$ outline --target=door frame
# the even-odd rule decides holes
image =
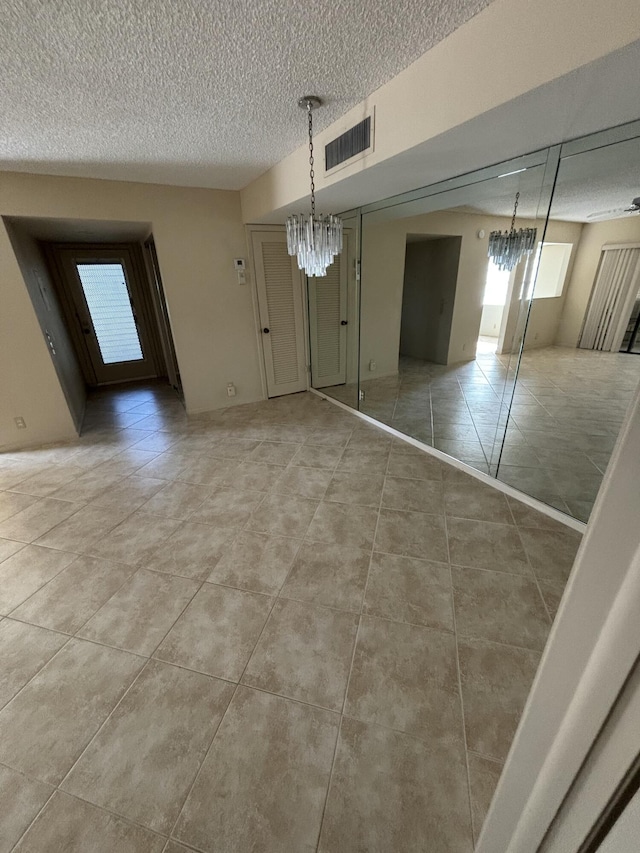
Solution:
[[[138,291],[137,308],[141,316],[146,333],[148,356],[152,371],[147,378],[153,378],[166,375],[166,367],[154,315],[148,285],[148,278],[141,247],[136,243],[50,243],[43,246],[45,253],[60,300],[67,325],[85,380],[89,386],[94,387],[132,380],[117,380],[100,382],[95,372],[85,339],[79,327],[74,300],[70,290],[72,285],[68,282],[69,263],[73,263],[73,255],[80,252],[94,254],[98,259],[104,252],[118,254],[130,268]]]
[[[262,399],[270,399],[268,395],[267,376],[262,339],[263,337],[257,287],[256,263],[253,245],[253,232],[269,232],[286,234],[286,229],[284,225],[268,225],[250,224],[245,226],[245,229],[249,260],[250,284],[253,308],[254,323],[262,392]],[[310,348],[308,314],[307,284],[305,272],[299,271],[300,288],[302,295],[303,326],[304,332],[304,349],[306,384],[306,392],[311,388],[310,373]]]

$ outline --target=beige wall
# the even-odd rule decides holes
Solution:
[[[246,239],[241,221],[239,193],[108,181],[5,173],[1,174],[0,216],[14,216],[151,222],[153,230],[188,411],[197,412],[263,398],[250,284],[238,286],[232,258],[247,257]],[[0,395],[0,447],[72,437],[76,432],[5,227],[0,227],[0,282],[2,287],[0,321],[0,361],[3,386]],[[12,419],[21,415],[27,420],[28,429],[17,433]],[[231,402],[225,394],[228,381],[237,385],[237,395]]]
[[[462,237],[447,363],[456,363],[474,358],[483,309],[482,303],[486,281],[488,233],[492,230],[509,228],[510,220],[500,217],[452,212],[437,212],[429,214],[384,222],[370,223],[365,220],[362,237],[362,284],[361,359],[364,378],[373,378],[366,368],[371,359],[377,363],[376,375],[381,376],[397,372],[404,272],[405,249],[407,234],[454,235]],[[532,310],[532,338],[537,333],[540,340],[552,341],[562,308],[563,296],[557,299],[539,300]],[[552,241],[578,243],[582,225],[554,221],[549,223],[547,239]],[[485,238],[477,239],[478,229],[485,229]],[[523,221],[522,225],[540,225]]]
[[[640,4],[634,0],[516,0],[495,0],[491,4],[316,137],[318,149],[375,110],[375,150],[366,157],[328,177],[318,168],[315,179],[317,192],[333,184],[415,147],[516,98],[635,41],[640,31]],[[271,212],[296,203],[308,195],[308,151],[303,145],[246,187],[241,193],[244,222],[259,223]]]
[[[573,270],[568,272],[568,283],[563,309],[558,328],[556,339],[558,345],[573,347],[577,346],[585,314],[594,282],[603,245],[609,243],[640,242],[640,216],[626,218],[584,225],[580,242],[577,248]]]

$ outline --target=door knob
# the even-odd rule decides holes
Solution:
[[[263,327],[263,332],[264,334],[268,334],[270,331],[270,329],[265,327],[264,329]]]
[[[342,326],[346,326],[348,323],[348,321],[344,320],[342,320],[341,323]]]

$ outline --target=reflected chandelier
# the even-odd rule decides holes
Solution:
[[[491,231],[489,238],[488,257],[502,270],[512,271],[524,256],[529,254],[534,250],[537,232],[537,228],[528,228],[515,230],[515,222],[520,192],[516,196],[510,231]]]
[[[315,96],[304,96],[298,100],[298,105],[307,110],[308,118],[309,152],[311,199],[311,215],[295,214],[288,217],[286,225],[288,252],[292,256],[296,255],[299,269],[304,270],[308,276],[325,276],[328,268],[342,249],[342,220],[333,214],[316,216],[315,207],[314,161],[313,140],[313,127],[312,110],[322,105],[321,99]]]

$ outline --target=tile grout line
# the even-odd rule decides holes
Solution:
[[[182,815],[185,806],[193,790],[205,764],[211,750],[217,734],[225,719],[240,687],[243,686],[247,689],[253,689],[247,685],[242,685],[242,680],[267,626],[271,619],[272,614],[278,600],[280,591],[273,598],[273,602],[254,645],[246,660],[245,665],[236,683],[232,694],[204,755],[192,782],[188,789],[187,793],[178,811],[178,815],[168,835],[169,839],[174,838],[174,833]],[[284,586],[292,570],[299,548],[298,548],[286,576],[280,589]],[[240,532],[244,532],[244,528]]]
[[[466,773],[469,816],[469,824],[472,847],[475,848],[475,833],[473,819],[471,778],[469,762],[469,754],[466,730],[466,722],[462,683],[457,624],[452,566],[451,567],[447,517],[445,512],[444,519],[445,536],[447,548],[451,594],[451,604],[456,654],[456,666],[459,698],[460,702],[463,744]]]
[[[340,712],[338,729],[323,806],[319,823],[316,850],[319,850],[320,842],[333,779],[345,711],[358,643],[371,571],[371,565],[375,551],[375,544],[380,517],[380,513],[384,496],[384,489],[391,457],[391,443],[387,455],[387,459],[379,501],[375,528],[373,533],[366,580],[363,590],[358,621],[353,644],[349,669],[345,686],[342,705]]]

